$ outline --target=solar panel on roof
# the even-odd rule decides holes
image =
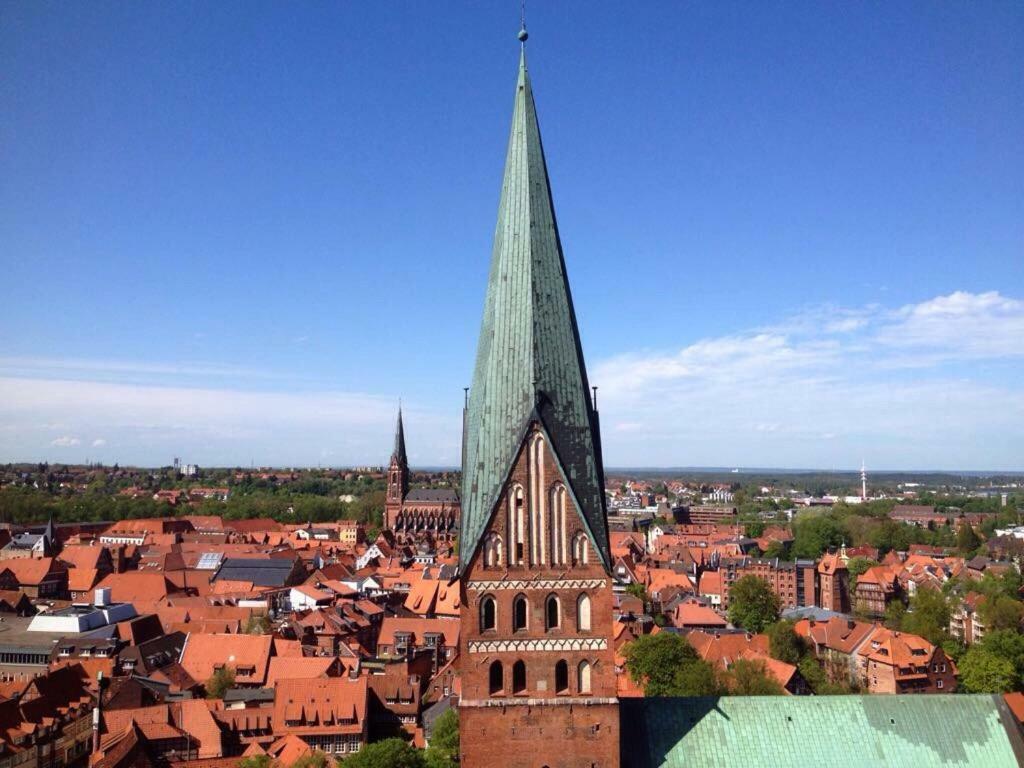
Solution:
[[[216,570],[223,557],[222,553],[216,552],[208,552],[201,555],[196,567],[201,570]]]

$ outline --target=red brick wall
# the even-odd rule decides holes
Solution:
[[[613,625],[612,579],[591,545],[587,564],[573,563],[572,538],[585,527],[569,496],[566,507],[567,564],[553,564],[550,550],[544,564],[529,564],[530,540],[528,532],[524,548],[526,564],[509,565],[508,495],[517,483],[526,493],[524,516],[530,521],[528,453],[523,448],[482,540],[492,533],[500,534],[503,544],[501,565],[485,566],[482,543],[462,576],[460,658],[462,704],[460,708],[463,768],[481,768],[500,765],[515,768],[577,768],[615,768],[619,765],[618,716],[612,635]],[[517,643],[528,640],[548,645],[564,639],[587,640],[591,648],[528,650],[507,646],[494,650],[469,650],[477,642]],[[552,454],[545,444],[543,494],[547,503],[552,487],[563,480]],[[493,630],[481,630],[480,601],[489,595],[497,603],[497,627]],[[526,596],[529,606],[527,628],[512,631],[513,603],[518,595]],[[544,607],[550,594],[559,597],[560,625],[547,630]],[[491,697],[489,673],[492,662],[501,661],[504,671],[504,691]],[[577,600],[584,592],[590,598],[590,630],[578,627]],[[515,695],[512,689],[513,665],[520,660],[526,665],[526,689]],[[577,682],[577,666],[584,660],[591,664],[590,693],[580,692]],[[555,668],[560,659],[567,663],[569,689],[560,693],[556,690]],[[604,648],[592,647],[604,640]]]
[[[460,709],[460,765],[465,768],[618,768],[620,761],[619,713],[617,704],[583,706],[578,705],[486,707],[464,707]]]

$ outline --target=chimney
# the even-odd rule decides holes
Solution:
[[[854,629],[855,627],[855,622],[852,618],[847,621],[847,625],[848,629]]]

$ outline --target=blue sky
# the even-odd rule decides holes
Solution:
[[[516,75],[518,3],[122,3],[56,4],[39,2],[0,8],[0,459],[167,464],[174,455],[203,464],[348,464],[386,461],[396,402],[404,398],[411,459],[420,465],[457,464],[462,390],[471,377]],[[606,464],[856,467],[1024,469],[1024,6],[1019,3],[817,3],[645,4],[531,3],[529,57],[563,242],[592,382],[600,386]]]

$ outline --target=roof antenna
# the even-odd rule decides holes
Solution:
[[[521,28],[518,34],[519,41],[525,46],[525,43],[528,38],[528,35],[525,24],[525,0],[521,0]]]

